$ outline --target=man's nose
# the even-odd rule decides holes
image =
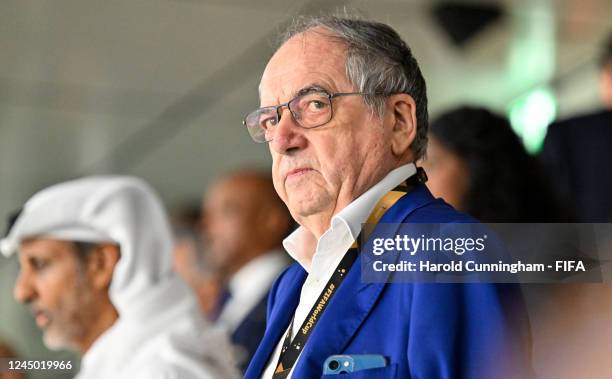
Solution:
[[[14,297],[18,302],[23,303],[28,303],[34,299],[35,295],[35,291],[34,287],[31,282],[31,277],[23,272],[20,272],[16,280],[13,293]]]
[[[292,151],[301,149],[305,147],[307,141],[304,135],[305,129],[299,126],[288,108],[283,108],[280,119],[274,131],[272,140],[269,143],[272,150],[280,154],[286,154]]]

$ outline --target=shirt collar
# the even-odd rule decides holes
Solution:
[[[228,284],[229,289],[233,297],[238,297],[251,296],[253,292],[265,287],[266,289],[273,280],[287,263],[281,248],[277,250],[273,250],[253,259],[237,271],[231,278]]]
[[[330,229],[325,232],[317,242],[324,238],[328,238],[330,233],[336,230],[348,232],[354,241],[361,231],[362,226],[380,198],[390,191],[396,186],[409,177],[416,173],[416,167],[414,163],[410,163],[394,169],[390,172],[379,182],[373,186],[343,209],[332,217]],[[308,252],[304,250],[304,246],[315,246],[312,233],[302,226],[300,226],[283,241],[283,246],[290,256],[309,272],[310,262],[306,259]]]

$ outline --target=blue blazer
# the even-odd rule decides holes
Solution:
[[[293,378],[335,378],[339,376],[321,375],[325,358],[335,354],[379,354],[388,358],[388,367],[345,374],[341,378],[522,378],[529,377],[528,362],[529,331],[526,313],[518,286],[504,284],[363,283],[360,279],[361,262],[359,256],[349,273],[331,300],[310,336],[294,368]],[[270,292],[268,303],[268,322],[266,332],[245,374],[245,378],[260,378],[276,346],[283,337],[298,304],[301,290],[308,273],[296,262],[277,279]],[[456,211],[440,199],[435,199],[424,185],[420,185],[400,199],[381,219],[380,223],[419,223],[474,222],[474,220]]]

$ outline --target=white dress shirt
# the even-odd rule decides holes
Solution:
[[[231,335],[245,318],[267,293],[274,281],[288,264],[285,254],[282,249],[278,249],[257,257],[249,262],[234,274],[231,278],[228,284],[231,296],[223,308],[218,318],[217,323],[225,328]]]
[[[230,345],[225,334],[211,327],[202,317],[195,299],[184,282],[177,277],[161,284],[151,287],[131,308],[127,315],[120,315],[117,321],[97,339],[83,357],[77,379],[194,379],[239,378],[239,373],[233,365]]]
[[[316,248],[311,263],[307,257],[312,253],[305,250],[304,246],[313,246],[314,235],[304,227],[300,227],[284,240],[283,244],[289,255],[297,261],[309,273],[302,287],[299,303],[295,312],[293,325],[292,336],[295,336],[328,281],[345,254],[360,233],[362,226],[377,203],[383,196],[407,178],[416,173],[416,168],[413,162],[393,170],[383,179],[332,217],[330,228],[316,241]],[[282,336],[261,378],[271,379],[276,368],[286,332]],[[288,377],[292,376],[293,369]]]

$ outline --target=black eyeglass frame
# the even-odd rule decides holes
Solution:
[[[323,126],[328,123],[333,119],[334,111],[332,99],[339,97],[356,95],[369,96],[381,96],[382,94],[359,92],[346,92],[330,93],[324,90],[317,90],[311,91],[296,96],[287,102],[274,106],[261,107],[250,113],[244,118],[242,122],[244,126],[246,126],[253,140],[258,143],[264,143],[269,142],[273,139],[267,140],[265,138],[262,140],[257,140],[256,137],[251,134],[247,121],[248,118],[255,113],[263,110],[274,109],[276,114],[276,123],[280,122],[282,113],[281,111],[284,107],[288,108],[294,121],[301,127],[305,129],[312,129]],[[324,94],[328,97],[330,105],[330,116],[328,120],[320,124],[313,126],[306,126],[302,125],[299,119],[289,105],[299,98],[312,94],[313,93],[317,93]],[[258,123],[257,127],[259,127]]]

